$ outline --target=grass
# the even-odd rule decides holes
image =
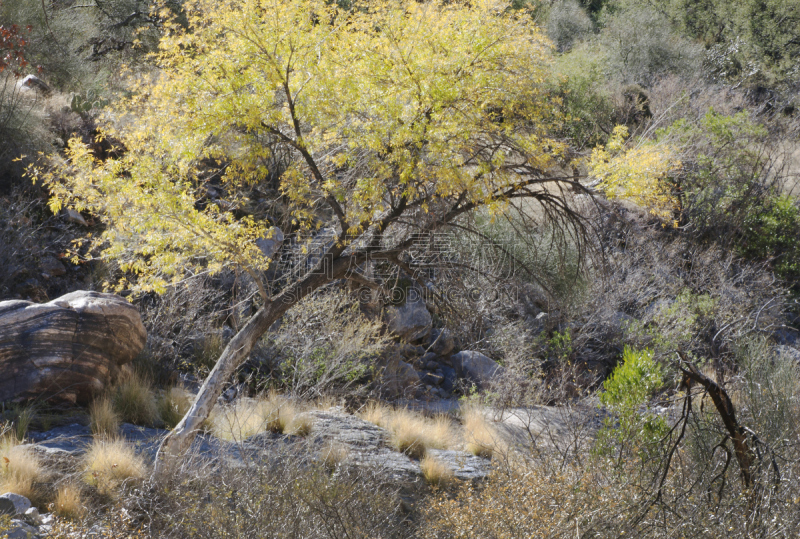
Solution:
[[[71,519],[75,519],[79,518],[84,514],[86,509],[83,503],[80,486],[68,483],[59,487],[53,505],[53,512],[60,517]]]
[[[112,495],[126,482],[143,480],[147,471],[144,460],[136,454],[132,446],[120,439],[95,439],[84,458],[84,480],[88,484],[96,487],[101,494]]]
[[[256,399],[240,399],[233,404],[222,407],[216,408],[211,421],[211,431],[216,437],[231,441],[241,441],[261,432],[267,431],[304,436],[311,431],[311,418],[304,414],[306,408],[275,392],[271,392]]]
[[[29,447],[21,446],[14,435],[7,433],[0,438],[0,492],[12,492],[30,498],[36,498],[36,484],[44,480],[45,472],[35,452]]]
[[[499,449],[499,441],[496,433],[489,423],[481,409],[475,406],[462,407],[462,420],[466,445],[466,450],[474,455],[487,458],[491,458],[494,453]]]
[[[452,427],[452,423],[448,417],[441,416],[431,419],[406,409],[394,409],[375,402],[368,404],[361,414],[362,419],[373,423],[386,429],[390,432],[390,445],[396,450],[404,453],[413,458],[422,458],[428,449],[445,449],[449,447],[455,438]]]
[[[105,436],[112,437],[118,434],[120,423],[120,418],[115,410],[111,400],[107,397],[101,397],[92,402],[90,406],[90,422],[92,433],[99,436]]]
[[[158,410],[155,395],[151,383],[144,377],[134,372],[121,378],[114,390],[112,399],[114,408],[123,421],[139,425],[152,425],[158,418]]]
[[[180,387],[171,387],[163,392],[157,403],[158,412],[167,429],[173,429],[185,415],[191,406],[194,397],[190,392]]]
[[[426,455],[420,462],[420,466],[423,476],[428,483],[433,486],[446,486],[452,483],[454,479],[453,471],[443,462],[430,455]]]
[[[323,446],[320,451],[320,455],[322,462],[327,469],[334,470],[347,460],[349,453],[347,446],[341,443],[337,442],[331,440]]]

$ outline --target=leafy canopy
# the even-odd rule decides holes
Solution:
[[[53,211],[66,205],[101,216],[108,225],[98,243],[105,246],[103,255],[118,260],[122,268],[137,274],[136,288],[159,291],[197,265],[213,272],[229,265],[263,271],[270,263],[254,242],[269,235],[267,222],[246,215],[244,191],[269,177],[268,159],[276,150],[291,151],[293,162],[280,177],[280,191],[289,202],[294,232],[306,238],[325,225],[337,229],[337,249],[352,245],[369,230],[382,232],[399,214],[415,212],[416,218],[446,220],[454,209],[487,205],[495,212],[564,154],[565,145],[546,136],[556,119],[542,89],[551,47],[530,19],[493,0],[446,4],[378,1],[351,12],[319,0],[190,0],[186,6],[189,27],[168,23],[156,57],[159,72],[138,84],[132,95],[107,114],[106,134],[122,142],[124,150],[102,161],[76,140],[69,145],[66,164],[59,171],[32,170],[51,187]],[[198,171],[210,161],[224,163],[224,201],[200,203],[205,191]]]

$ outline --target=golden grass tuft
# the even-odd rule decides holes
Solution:
[[[466,443],[466,450],[474,455],[487,458],[491,458],[494,453],[500,448],[499,440],[496,433],[489,423],[481,409],[475,406],[470,406],[462,408],[462,419],[464,430],[464,436]]]
[[[304,414],[306,408],[275,392],[270,393],[257,399],[240,399],[233,404],[216,408],[211,423],[211,432],[219,438],[231,441],[241,441],[261,432],[269,431],[303,436],[308,434],[311,430],[312,425],[311,418]]]
[[[167,429],[173,429],[185,415],[191,406],[194,399],[193,394],[181,387],[171,387],[163,392],[157,403],[158,412]]]
[[[113,437],[118,434],[120,423],[120,418],[115,409],[109,397],[101,397],[92,402],[90,406],[90,424],[93,435]]]
[[[347,446],[339,442],[334,441],[330,441],[324,445],[320,451],[321,460],[325,467],[331,470],[335,469],[347,460],[349,453]]]
[[[53,512],[57,515],[64,518],[73,519],[80,518],[84,514],[86,509],[82,501],[82,493],[79,485],[69,484],[65,484],[58,488],[55,499],[53,503]]]
[[[12,492],[30,498],[36,498],[36,483],[43,481],[45,477],[44,470],[39,459],[31,447],[20,445],[15,436],[7,434],[0,437],[0,492]]]
[[[132,446],[120,439],[110,440],[100,440],[96,439],[87,452],[84,458],[84,479],[86,483],[96,487],[101,494],[110,495],[114,494],[124,482],[137,481],[143,479],[146,473],[146,466],[143,458],[136,454]]]
[[[439,486],[444,487],[450,484],[454,481],[454,473],[444,462],[430,455],[426,455],[420,462],[420,466],[423,476],[428,483],[433,486]]]
[[[390,434],[390,445],[398,451],[402,452],[413,458],[422,458],[428,449],[445,449],[450,446],[454,438],[452,423],[448,417],[441,416],[431,419],[406,409],[394,409],[379,403],[371,403],[360,413],[361,418],[389,430]]]
[[[139,425],[151,425],[158,419],[158,410],[154,391],[150,382],[144,377],[134,372],[123,376],[119,381],[113,392],[113,405],[115,410],[120,416],[123,421]]]

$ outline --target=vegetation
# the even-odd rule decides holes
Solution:
[[[480,0],[476,2],[122,0],[81,3],[0,0],[0,298],[46,302],[77,288],[118,292],[138,306],[148,331],[147,349],[85,409],[51,402],[4,403],[0,415],[0,490],[28,495],[40,511],[55,514],[52,535],[127,537],[786,537],[798,535],[800,288],[800,6],[791,0],[646,0]],[[370,464],[357,442],[332,439],[314,423],[329,412],[354,414],[386,430],[385,444],[425,481],[408,481]],[[38,432],[73,423],[89,425],[94,438],[84,457],[44,454],[29,444]],[[390,314],[409,307],[412,294],[420,295],[421,323],[453,341],[401,338],[388,330]],[[121,422],[169,430],[157,459],[119,437]],[[480,351],[504,368],[488,382],[470,375],[451,353]],[[492,461],[488,478],[467,482],[456,479],[450,457],[467,459]],[[52,259],[71,264],[61,276],[44,271]],[[220,452],[196,455],[197,446]]]

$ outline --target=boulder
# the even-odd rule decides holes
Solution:
[[[380,375],[379,382],[382,389],[388,396],[401,396],[414,395],[420,384],[420,376],[413,366],[395,357],[388,360]]]
[[[432,329],[429,339],[428,350],[438,356],[444,356],[449,355],[453,350],[455,345],[454,338],[448,329]]]
[[[280,250],[284,239],[284,235],[280,229],[274,226],[269,229],[264,237],[256,239],[255,243],[261,251],[264,257],[272,259],[275,254]]]
[[[5,539],[36,539],[42,537],[38,529],[28,524],[21,520],[13,519],[10,523],[10,527],[2,532],[5,534],[1,537]]]
[[[47,94],[51,93],[50,87],[42,80],[34,75],[26,75],[20,82],[20,87],[27,90],[34,90],[43,94]]]
[[[476,384],[479,389],[485,389],[492,380],[504,374],[505,369],[493,360],[477,351],[463,351],[451,356],[450,360],[458,376]]]
[[[88,291],[77,291],[43,304],[17,300],[0,302],[0,372],[4,372],[0,384],[0,401],[33,398],[50,398],[84,403],[89,401],[93,393],[101,391],[118,375],[120,367],[131,361],[145,346],[146,332],[137,309],[119,296]]]
[[[12,517],[25,514],[27,510],[31,508],[31,503],[26,497],[13,493],[6,493],[0,496],[0,515],[11,515]]]
[[[406,342],[411,342],[424,339],[430,334],[432,325],[432,318],[424,302],[420,298],[415,301],[406,301],[402,306],[392,306],[386,309],[386,319],[388,330],[396,335]]]

